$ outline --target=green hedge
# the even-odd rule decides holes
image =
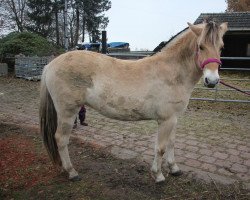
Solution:
[[[42,56],[48,56],[53,54],[56,55],[62,53],[64,50],[60,47],[56,46],[48,41],[44,38],[36,34],[29,32],[21,32],[23,33],[16,32],[12,32],[5,37],[1,39],[0,40],[0,55],[2,59],[4,59],[6,55],[16,55],[21,53],[27,56],[35,56],[33,55]]]

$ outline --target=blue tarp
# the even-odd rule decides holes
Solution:
[[[85,46],[86,50],[87,49],[94,47],[97,47],[101,46],[101,43],[86,43],[82,45]]]
[[[111,48],[120,48],[129,47],[129,43],[125,42],[110,42],[112,43],[108,43],[107,46]],[[99,48],[101,45],[101,43],[85,43],[81,45],[85,47],[85,49],[95,48]]]

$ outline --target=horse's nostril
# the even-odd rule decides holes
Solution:
[[[208,83],[208,78],[205,78],[205,83],[208,84],[209,82]]]

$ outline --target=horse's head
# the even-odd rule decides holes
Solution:
[[[218,70],[221,64],[220,57],[221,51],[224,45],[223,40],[223,36],[227,30],[227,22],[223,23],[220,25],[218,25],[214,22],[208,22],[201,24],[197,25],[193,25],[189,23],[188,22],[189,27],[194,34],[195,34],[197,39],[196,52],[196,60],[197,66],[203,70],[204,81],[204,85],[211,88],[215,87],[216,84],[219,83],[219,77]]]

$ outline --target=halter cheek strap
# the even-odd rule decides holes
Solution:
[[[207,59],[200,64],[200,68],[203,70],[207,64],[212,63],[218,63],[220,66],[222,64],[221,60],[214,58],[209,58]]]

